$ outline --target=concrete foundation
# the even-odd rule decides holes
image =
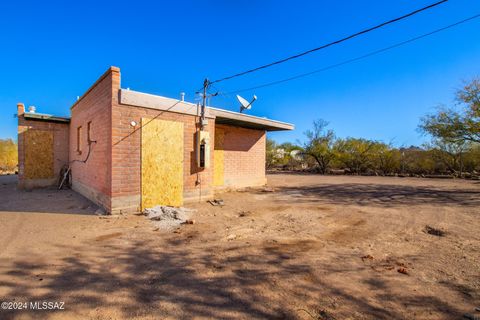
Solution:
[[[92,188],[85,185],[78,181],[73,180],[75,181],[72,181],[72,189],[82,195],[102,208],[107,212],[110,212],[111,207],[110,206],[110,197]]]

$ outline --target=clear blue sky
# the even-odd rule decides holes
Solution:
[[[430,4],[434,0],[362,1],[207,1],[56,1],[3,1],[0,5],[1,48],[0,53],[0,138],[16,137],[16,121],[13,117],[18,102],[37,106],[38,112],[69,116],[69,107],[110,65],[119,66],[122,72],[122,87],[176,98],[182,90],[187,93],[187,100],[194,100],[193,92],[201,86],[204,77],[215,79],[303,51]],[[301,139],[313,120],[319,118],[327,120],[339,137],[354,136],[393,142],[397,145],[419,144],[425,139],[416,132],[419,117],[440,103],[451,103],[454,91],[462,82],[480,74],[480,18],[460,26],[376,56],[295,81],[242,94],[249,99],[254,93],[259,97],[250,114],[291,122],[296,125],[296,131],[270,134],[279,142]],[[367,53],[452,23],[480,12],[480,0],[451,0],[444,5],[342,44],[252,75],[221,83],[217,88],[227,91],[243,88],[313,70]],[[211,104],[237,111],[238,104],[233,97],[217,97]]]

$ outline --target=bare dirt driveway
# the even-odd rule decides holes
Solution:
[[[72,191],[40,190],[22,192],[15,189],[15,176],[0,177],[0,301],[63,301],[65,310],[0,310],[0,319],[188,319],[193,318],[256,319],[459,319],[466,313],[477,315],[474,308],[480,306],[480,183],[473,181],[279,174],[268,176],[269,188],[217,194],[226,203],[222,208],[201,202],[188,206],[196,209],[194,225],[182,225],[176,232],[156,230],[144,216],[131,215],[105,218],[94,215],[96,207]],[[442,237],[426,232],[426,225],[446,232]]]

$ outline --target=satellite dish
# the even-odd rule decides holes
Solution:
[[[251,102],[249,102],[245,99],[242,97],[238,95],[236,95],[237,100],[239,101],[241,105],[240,108],[240,112],[241,114],[244,110],[248,110],[252,108],[251,107],[253,103],[257,98],[256,94],[255,96],[254,94],[253,98]]]

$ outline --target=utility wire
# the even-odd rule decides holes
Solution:
[[[377,25],[363,30],[355,33],[343,38],[303,52],[280,60],[257,67],[252,69],[229,76],[209,82],[209,84],[216,83],[231,79],[237,77],[242,76],[246,74],[251,73],[276,65],[283,63],[290,60],[298,58],[303,56],[329,47],[343,42],[372,31],[407,18],[421,12],[432,8],[444,3],[449,0],[442,0],[416,10],[404,15]]]
[[[346,60],[342,62],[331,65],[309,72],[301,74],[280,80],[270,82],[252,87],[226,92],[219,92],[219,94],[226,95],[243,92],[266,87],[286,82],[308,76],[317,73],[325,71],[348,64],[354,62],[367,58],[392,49],[396,48],[432,35],[446,30],[467,22],[476,19],[480,17],[480,13],[473,16],[449,25],[435,30],[410,39],[401,42],[366,54],[358,57]]]

